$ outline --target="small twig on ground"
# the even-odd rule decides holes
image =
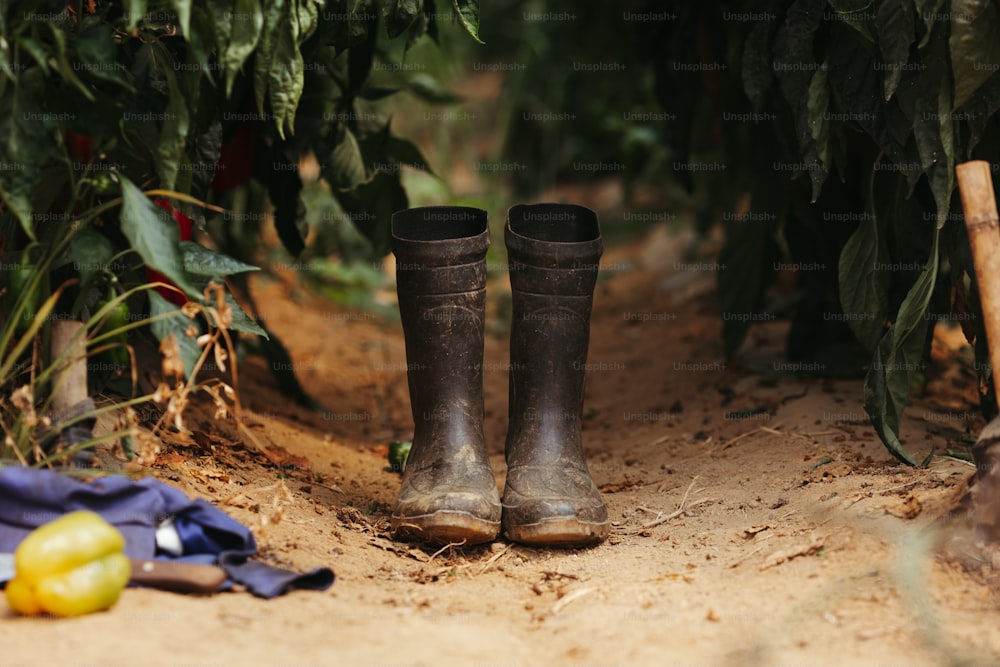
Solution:
[[[877,491],[881,495],[914,486],[922,480],[915,480],[897,486],[891,487]]]
[[[576,590],[559,599],[552,607],[552,614],[558,614],[570,603],[582,597],[598,590],[598,587],[589,587]]]
[[[663,524],[683,514],[687,511],[692,508],[706,503],[715,501],[715,498],[703,498],[695,501],[674,511],[669,514],[658,517],[649,522],[642,524],[642,529],[649,529]]]
[[[294,479],[295,482],[300,483],[308,484],[312,486],[323,488],[336,493],[344,494],[347,493],[335,485],[329,485],[313,481],[298,479]]]
[[[941,455],[936,458],[950,460],[971,468],[975,468],[976,466],[973,462],[956,457],[948,455]]]
[[[511,548],[512,544],[507,544],[498,552],[492,556],[476,574],[478,576],[483,574],[500,558]]]
[[[675,511],[665,515],[661,512],[640,506],[637,509],[651,513],[655,513],[658,515],[652,520],[642,524],[643,530],[658,526],[679,516],[691,508],[704,503],[715,500],[711,498],[700,499],[688,504],[688,499],[694,485],[698,478],[696,475],[691,481]]]
[[[717,451],[724,451],[737,442],[745,438],[763,431],[763,427],[759,427],[748,431],[734,437],[727,441],[720,443],[716,450]]]
[[[862,500],[867,498],[871,498],[872,494],[869,492],[858,492],[853,498],[849,499],[849,503],[842,508],[846,510]]]
[[[692,479],[682,498],[678,507],[678,509],[682,509],[684,506],[689,496],[695,482],[698,478],[697,474]]]
[[[428,562],[430,562],[436,557],[442,553],[446,550],[457,546],[461,546],[465,545],[466,541],[464,538],[461,542],[449,543],[445,545],[438,550],[429,557]]]
[[[760,430],[773,435],[782,436],[798,437],[811,442],[814,441],[810,434],[805,434],[794,431],[781,431],[776,428],[767,427],[761,426]]]

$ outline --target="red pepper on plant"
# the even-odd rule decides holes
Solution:
[[[234,135],[223,142],[211,187],[218,192],[228,191],[246,183],[250,179],[254,155],[255,121],[247,120],[242,122]]]
[[[258,123],[255,119],[254,105],[251,97],[247,96],[241,107],[246,119],[241,121],[235,132],[227,138],[223,139],[220,152],[211,186],[214,191],[221,192],[231,190],[248,182],[251,176],[254,156],[255,133]]]
[[[81,134],[71,130],[66,130],[65,135],[66,145],[71,158],[82,163],[90,163],[92,156],[92,145],[94,140],[93,136]]]
[[[166,198],[155,198],[154,203],[163,209],[171,213],[173,219],[177,223],[181,241],[191,241],[193,227],[192,220],[173,206]],[[175,305],[182,306],[188,300],[183,294],[165,287],[155,287],[156,291],[164,298]],[[148,282],[161,282],[173,284],[168,278],[154,269],[146,267],[146,278]]]

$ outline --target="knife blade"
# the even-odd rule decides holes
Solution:
[[[153,560],[131,559],[131,582],[144,586],[176,592],[193,593],[214,593],[228,577],[220,566],[162,560]],[[15,573],[14,553],[0,553],[0,583],[13,579]]]

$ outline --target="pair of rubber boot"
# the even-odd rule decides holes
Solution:
[[[600,542],[610,530],[607,511],[585,461],[580,434],[591,308],[603,245],[596,213],[584,207],[558,204],[517,205],[509,210],[505,231],[512,296],[509,390],[509,421],[505,452],[507,472],[502,501],[490,466],[483,431],[483,373],[486,269],[485,254],[490,243],[485,210],[461,207],[426,207],[397,212],[392,219],[392,247],[397,263],[397,292],[406,348],[408,380],[415,431],[391,524],[396,538],[431,542],[476,544],[494,540],[501,527],[509,540],[530,545],[579,546]]]

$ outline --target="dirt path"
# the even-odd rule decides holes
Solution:
[[[305,412],[272,389],[262,361],[251,357],[241,367],[247,426],[263,446],[278,445],[267,458],[229,424],[191,415],[192,440],[167,444],[152,473],[214,501],[255,529],[268,561],[296,568],[331,565],[339,578],[327,593],[298,592],[269,602],[236,593],[200,598],[129,589],[111,612],[70,620],[22,619],[0,613],[0,665],[881,665],[1000,664],[1000,597],[992,568],[970,574],[931,551],[932,523],[954,505],[972,470],[954,459],[934,458],[927,469],[906,468],[889,458],[862,413],[860,382],[793,378],[729,367],[721,361],[720,322],[710,275],[673,272],[682,241],[659,229],[639,243],[609,250],[595,300],[584,437],[594,477],[606,496],[615,525],[607,544],[581,551],[547,551],[505,543],[440,552],[392,542],[386,529],[399,477],[385,469],[386,442],[411,435],[400,325],[341,310],[274,280],[255,284],[266,321],[288,344],[305,388],[330,409],[322,414]],[[912,403],[904,423],[905,444],[920,459],[934,446],[939,453],[964,432],[978,433],[973,383],[955,362],[960,354],[947,338],[934,353],[942,359],[926,394]],[[507,339],[499,324],[486,341],[487,434],[498,479],[502,483],[507,381]],[[783,325],[756,327],[744,361],[746,367],[780,369]],[[503,302],[503,278],[490,286],[491,304]],[[274,462],[301,467],[281,473]]]

